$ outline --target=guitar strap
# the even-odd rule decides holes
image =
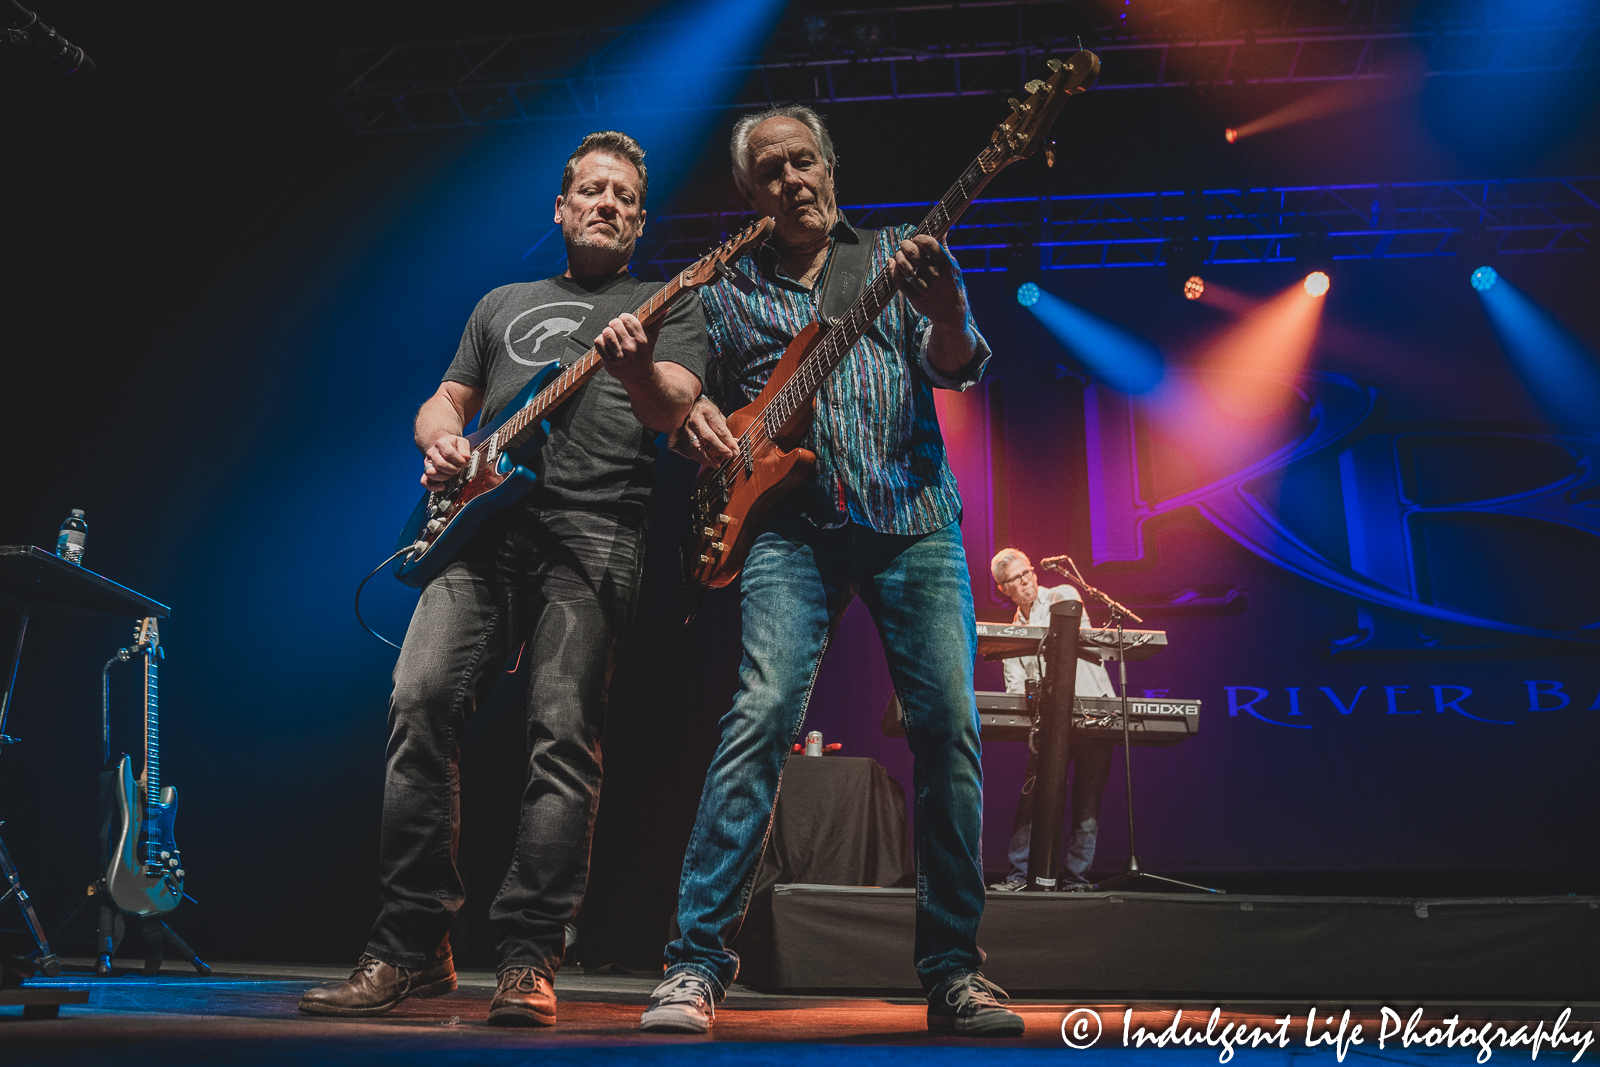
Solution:
[[[819,287],[817,303],[819,321],[825,325],[830,325],[845,314],[860,296],[869,277],[871,252],[879,231],[857,228],[855,242],[836,239],[829,263]]]

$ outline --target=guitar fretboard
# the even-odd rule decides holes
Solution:
[[[587,353],[562,370],[532,401],[510,418],[479,446],[477,450],[501,452],[518,447],[531,435],[532,429],[545,414],[561,404],[574,392],[591,378],[602,363],[602,357],[596,348],[591,347]],[[680,273],[637,308],[633,313],[647,329],[660,320],[685,284],[685,275]]]
[[[146,743],[143,782],[147,799],[147,811],[152,811],[160,802],[160,758],[158,660],[159,653],[156,648],[146,649],[144,686],[145,710],[145,739]]]

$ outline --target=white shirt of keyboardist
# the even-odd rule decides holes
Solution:
[[[1013,620],[1013,624],[1048,627],[1050,623],[1050,605],[1061,600],[1082,600],[1081,596],[1073,586],[1064,584],[1053,588],[1041,588],[1029,614],[1025,619],[1019,607]],[[1112,697],[1116,695],[1104,663],[1090,663],[1080,658],[1077,662],[1076,695],[1080,697]],[[1042,665],[1038,656],[1029,656],[1002,660],[1006,693],[1024,693],[1027,679],[1039,679],[1042,675]],[[1091,625],[1086,611],[1081,618],[1080,629],[1090,629]]]

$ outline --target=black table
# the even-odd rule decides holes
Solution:
[[[914,868],[908,840],[904,790],[877,761],[869,758],[836,756],[808,757],[796,754],[786,764],[768,843],[757,871],[744,924],[731,946],[761,971],[764,958],[772,952],[771,902],[774,885],[794,883],[849,886],[892,886],[913,884]]]
[[[0,603],[18,610],[19,620],[12,660],[0,698],[0,750],[16,741],[4,732],[29,619],[31,613],[80,617],[107,614],[138,618],[170,616],[169,607],[35,546],[0,546]],[[0,904],[15,896],[39,950],[37,961],[40,971],[52,978],[60,969],[4,844],[0,840],[0,875],[7,888],[0,895]]]

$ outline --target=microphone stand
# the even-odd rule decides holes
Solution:
[[[1131,758],[1130,717],[1128,699],[1124,618],[1141,625],[1145,621],[1129,608],[1086,581],[1069,555],[1042,558],[1040,566],[1057,572],[1108,608],[1111,613],[1110,624],[1115,627],[1117,635],[1116,644],[1120,683],[1129,851],[1127,862],[1122,873],[1090,887],[1092,891],[1111,890],[1144,879],[1204,892],[1222,894],[1224,890],[1194,884],[1149,872],[1140,865],[1136,847]]]

